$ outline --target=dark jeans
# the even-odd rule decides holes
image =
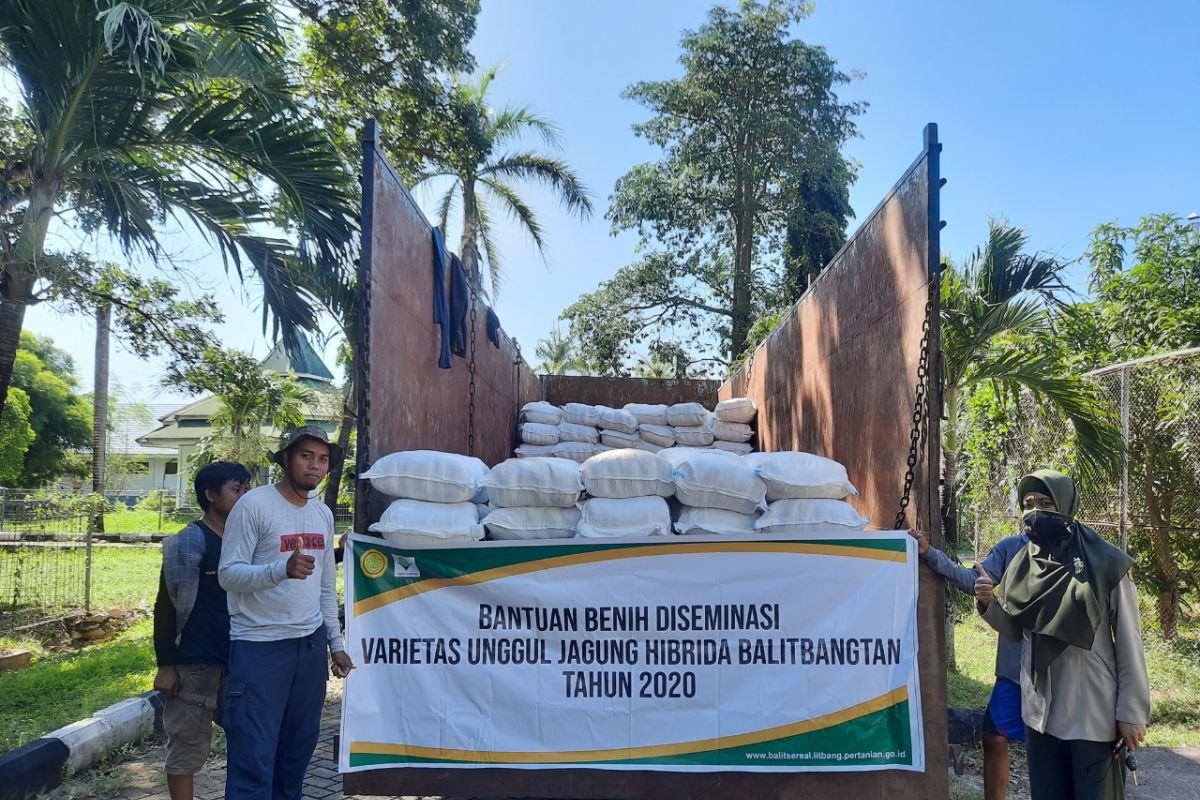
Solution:
[[[1026,728],[1026,743],[1032,800],[1122,800],[1125,796],[1125,770],[1123,759],[1112,759],[1113,742],[1098,742],[1079,740],[1064,740]]]
[[[311,634],[301,638],[267,642],[231,641],[229,670],[224,709],[228,756],[226,800],[300,800],[305,774],[318,740],[327,679],[327,636],[323,626]]]

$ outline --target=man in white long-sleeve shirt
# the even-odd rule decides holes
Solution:
[[[303,779],[317,742],[326,684],[326,650],[331,654],[333,675],[344,678],[354,666],[343,646],[338,617],[332,515],[324,504],[309,497],[328,473],[331,455],[338,454],[324,430],[315,425],[288,431],[274,460],[284,469],[283,481],[245,493],[227,520],[219,568],[219,582],[228,594],[231,645],[224,708],[228,749],[226,799],[231,800],[289,800],[302,797]]]

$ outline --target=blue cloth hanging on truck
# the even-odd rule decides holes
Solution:
[[[464,266],[457,255],[450,253],[450,296],[449,300],[451,352],[455,355],[465,357],[467,353],[468,339],[467,317],[471,299],[471,293]]]
[[[437,227],[432,229],[433,249],[433,270],[434,274],[433,321],[441,326],[441,339],[438,363],[439,368],[448,369],[452,367],[450,340],[450,312],[446,289],[446,252],[442,234]]]
[[[500,348],[500,337],[499,335],[501,326],[499,318],[492,308],[488,307],[486,313],[486,317],[487,337],[494,347]]]

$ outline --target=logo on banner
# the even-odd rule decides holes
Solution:
[[[398,578],[414,578],[421,577],[421,573],[414,558],[398,555],[393,555],[395,570],[394,576]]]
[[[364,575],[373,579],[378,578],[384,575],[387,569],[388,563],[386,556],[378,550],[371,549],[364,552],[360,559],[360,567]]]

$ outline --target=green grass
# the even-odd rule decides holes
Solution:
[[[104,514],[105,533],[119,534],[124,533],[154,533],[161,532],[172,533],[177,532],[194,520],[196,515],[177,515],[164,512],[160,520],[158,512],[149,510],[124,509]]]
[[[1179,641],[1173,645],[1164,642],[1152,621],[1154,617],[1151,610],[1143,607],[1144,635],[1151,692],[1152,717],[1147,742],[1149,746],[1200,747],[1200,625],[1194,623],[1181,630]],[[996,634],[977,614],[956,627],[955,643],[958,672],[948,672],[948,699],[951,706],[981,709],[986,706],[994,680],[994,666]]]
[[[125,546],[98,546],[93,548],[92,593],[92,608],[103,610],[114,608],[128,609],[137,608],[152,608],[158,589],[158,579],[162,561],[162,552],[160,545],[129,545]]]
[[[0,674],[0,753],[16,748],[53,730],[74,722],[101,708],[151,689],[155,667],[152,637],[152,620],[142,620],[112,642],[69,653],[51,653],[35,639],[0,637],[0,650],[13,647],[33,650],[34,664],[22,672]],[[103,546],[94,548],[93,581],[93,607],[97,610],[151,608],[157,591],[162,549],[156,545],[139,546]],[[341,569],[339,565],[339,598],[342,591]]]
[[[80,652],[45,656],[24,671],[0,674],[0,752],[16,748],[51,731],[81,719],[102,708],[151,689],[155,668],[152,643],[152,622],[144,619],[114,641],[88,648]]]

